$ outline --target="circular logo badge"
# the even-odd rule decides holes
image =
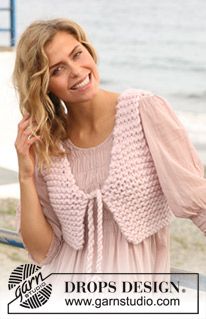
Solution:
[[[15,288],[15,294],[16,298],[20,298],[20,306],[31,309],[40,307],[46,303],[49,299],[51,295],[52,289],[52,285],[46,282],[43,277],[40,271],[41,267],[33,264],[25,264],[17,267],[13,270],[9,278],[8,285],[9,290]]]

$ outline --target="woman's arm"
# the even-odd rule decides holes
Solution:
[[[20,186],[20,195],[21,217],[20,228],[23,241],[27,248],[33,259],[39,263],[43,261],[48,251],[52,241],[53,235],[53,231],[51,225],[47,221],[43,213],[37,193],[34,178],[22,179],[20,176],[19,180]]]
[[[39,263],[43,260],[51,244],[53,236],[53,232],[52,228],[46,219],[43,213],[38,196],[34,180],[35,170],[35,156],[32,150],[32,145],[39,140],[39,136],[32,136],[32,131],[30,127],[31,123],[29,114],[25,114],[18,126],[18,131],[15,145],[17,153],[19,168],[20,199],[21,213],[20,229],[22,238],[29,252],[35,261]]]
[[[196,151],[189,139],[183,126],[167,101],[160,97],[156,96],[142,98],[139,105],[140,115],[145,135],[157,172],[160,183],[169,205],[172,211],[176,216],[184,218],[190,218],[206,235],[206,179],[204,179],[204,169]]]

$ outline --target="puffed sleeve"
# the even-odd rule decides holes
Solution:
[[[41,263],[35,261],[30,253],[29,252],[29,257],[36,263],[41,266],[46,265],[44,264],[49,264],[52,260],[59,252],[61,248],[62,244],[62,236],[61,227],[56,215],[54,212],[49,200],[47,189],[45,182],[42,176],[38,171],[36,167],[35,172],[35,183],[40,202],[43,212],[48,221],[52,227],[53,231],[53,238],[46,256],[45,257]],[[16,220],[17,224],[17,230],[21,236],[20,224],[21,212],[20,204],[17,208]]]
[[[197,152],[189,139],[183,126],[167,101],[161,97],[153,95],[140,98],[139,109],[140,115],[145,136],[154,162],[162,190],[166,197],[169,205],[172,211],[177,217],[190,218],[200,229],[206,236],[206,179],[204,179],[204,168],[198,156]]]

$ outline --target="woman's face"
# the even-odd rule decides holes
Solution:
[[[96,64],[94,60],[86,48],[70,34],[63,32],[58,32],[50,43],[45,47],[45,51],[49,60],[50,78],[48,90],[66,103],[70,103],[72,104],[90,101],[97,93],[99,89],[99,75]]]

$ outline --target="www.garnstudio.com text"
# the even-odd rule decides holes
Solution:
[[[138,307],[145,306],[180,306],[180,299],[178,298],[158,298],[155,300],[151,298],[147,298],[146,296],[142,296],[139,298],[128,298],[130,297],[122,298],[73,298],[69,299],[65,298],[65,302],[67,306],[93,306],[96,308],[100,308],[106,306],[113,306],[111,307],[118,306],[134,306]]]

